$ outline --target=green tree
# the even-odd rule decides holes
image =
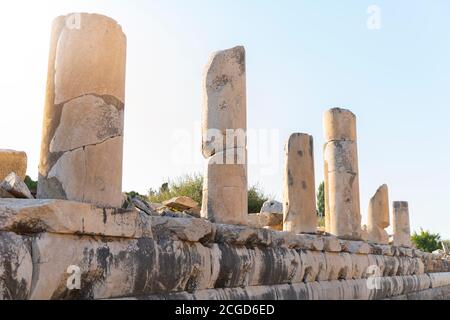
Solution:
[[[411,238],[412,241],[418,249],[422,250],[426,252],[432,252],[436,250],[441,248],[441,238],[439,234],[437,233],[432,233],[421,228],[420,233],[414,232],[414,233]]]
[[[318,215],[320,218],[324,218],[325,214],[325,201],[324,186],[324,182],[321,182],[318,188],[317,195],[317,211]]]

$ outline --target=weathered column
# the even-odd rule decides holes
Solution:
[[[384,184],[379,187],[375,194],[371,199],[369,204],[368,213],[368,224],[367,228],[368,234],[368,240],[375,243],[384,244],[389,244],[389,236],[385,229],[390,225],[389,212],[388,187]]]
[[[313,146],[313,137],[309,135],[300,133],[293,133],[290,137],[285,146],[285,161],[284,184],[284,197],[283,213],[284,223],[283,230],[298,233],[315,233],[317,228],[317,217],[315,193],[314,163]]]
[[[103,206],[120,207],[122,200],[122,166],[125,78],[126,46],[126,38],[120,26],[113,20],[102,15],[81,13],[56,18],[53,23],[50,48],[48,74],[39,173],[38,198],[52,198],[73,200],[92,203]]]
[[[349,239],[360,239],[361,235],[361,222],[359,192],[358,165],[356,131],[356,118],[354,114],[346,109],[335,108],[326,112],[324,116],[324,130],[326,143],[324,149],[325,182],[326,206],[326,216],[327,231],[339,237]]]
[[[203,156],[207,159],[207,163],[204,179],[202,209],[201,215],[217,223],[240,224],[246,224],[248,211],[247,186],[246,116],[246,90],[245,51],[244,47],[239,46],[234,48],[214,53],[205,68],[203,84],[204,95],[202,127],[203,134],[202,147]]]
[[[393,204],[393,245],[398,246],[411,247],[410,223],[409,214],[408,202],[404,201],[394,201]]]

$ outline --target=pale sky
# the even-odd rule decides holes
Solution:
[[[258,134],[249,137],[249,183],[257,183],[279,200],[282,194],[283,144],[291,132],[311,133],[315,140],[315,164],[317,185],[323,178],[322,146],[324,142],[322,128],[322,115],[325,110],[336,106],[348,108],[357,115],[361,204],[361,212],[365,222],[369,200],[380,184],[388,183],[391,200],[409,201],[412,229],[425,228],[450,239],[450,211],[448,203],[450,196],[450,150],[446,146],[450,138],[450,41],[450,3],[445,0],[352,1],[318,0],[299,1],[229,0],[88,1],[50,0],[28,1],[19,0],[0,3],[0,92],[1,96],[0,147],[26,151],[29,159],[28,174],[36,180],[37,176],[51,22],[56,16],[73,12],[93,12],[108,15],[120,23],[128,38],[123,189],[146,193],[150,187],[157,188],[169,178],[192,172],[202,172],[204,163],[200,150],[200,127],[202,99],[201,84],[202,71],[211,52],[244,44],[247,56],[248,129]],[[381,11],[381,30],[372,30],[367,27],[369,5],[376,5]]]

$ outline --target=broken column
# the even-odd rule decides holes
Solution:
[[[394,201],[393,204],[393,245],[407,247],[411,247],[410,222],[409,217],[409,213],[408,202],[404,201]]]
[[[108,207],[120,207],[122,200],[122,165],[125,82],[126,38],[119,24],[111,18],[95,14],[77,13],[56,18],[53,23],[49,59],[46,98],[39,170],[38,198],[65,199],[86,202]]]
[[[384,184],[380,187],[379,187],[374,196],[370,200],[368,211],[368,224],[367,228],[368,236],[368,240],[375,243],[384,244],[389,244],[389,236],[385,229],[390,225],[389,212],[388,187]]]
[[[230,224],[246,224],[248,211],[247,186],[246,115],[246,90],[245,51],[244,47],[240,46],[212,54],[204,72],[203,87],[204,94],[202,128],[202,152],[207,161],[207,165],[204,177],[203,196],[201,215],[214,222]]]
[[[26,175],[27,165],[27,156],[25,152],[12,150],[0,149],[0,182],[8,176],[12,172],[16,173],[23,181]]]
[[[361,222],[359,192],[358,165],[357,150],[356,125],[356,118],[354,114],[348,110],[338,108],[334,108],[325,112],[324,119],[324,130],[326,143],[324,147],[325,187],[325,195],[326,231],[341,238],[348,239],[360,239],[361,235]]]
[[[315,193],[314,165],[313,144],[313,137],[309,135],[300,133],[295,133],[290,136],[285,148],[284,196],[283,217],[284,226],[282,230],[298,233],[315,233],[317,226],[317,217]]]

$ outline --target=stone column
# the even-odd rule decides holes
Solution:
[[[203,87],[204,94],[202,128],[202,152],[207,161],[204,178],[202,209],[201,215],[214,222],[230,224],[246,224],[248,211],[247,188],[246,111],[246,90],[245,51],[244,47],[240,46],[212,54],[204,72]]]
[[[411,247],[410,222],[409,217],[409,213],[408,202],[402,201],[393,201],[393,244],[396,246]]]
[[[314,163],[313,146],[313,137],[309,135],[300,133],[293,133],[290,137],[286,144],[285,149],[284,197],[283,213],[284,223],[283,230],[298,233],[315,233],[317,228],[317,217],[315,193]]]
[[[369,204],[368,213],[368,224],[367,228],[368,234],[368,240],[375,243],[384,244],[389,244],[389,236],[385,229],[390,225],[389,211],[388,188],[386,184],[379,187],[375,194],[371,199]]]
[[[324,116],[324,130],[326,143],[324,147],[325,182],[326,204],[326,216],[327,231],[341,238],[348,239],[360,239],[361,235],[361,222],[359,192],[358,167],[356,129],[356,118],[354,114],[346,109],[335,108],[326,112]]]
[[[126,46],[126,38],[120,26],[113,20],[107,17],[95,14],[78,13],[56,18],[53,22],[49,57],[46,97],[39,169],[38,198],[64,199],[91,203],[103,206],[120,207],[122,200],[122,166],[125,78]]]

